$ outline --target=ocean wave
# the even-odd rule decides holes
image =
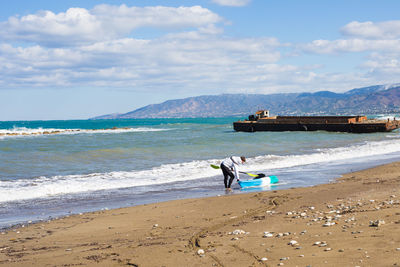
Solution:
[[[379,114],[374,116],[374,119],[383,120],[389,120],[387,119],[391,120],[395,119],[398,120],[400,119],[399,116],[400,118],[399,114]]]
[[[83,193],[101,190],[108,190],[141,186],[151,186],[155,188],[159,185],[169,183],[179,182],[220,176],[222,183],[222,176],[220,170],[211,169],[209,164],[219,164],[222,159],[211,159],[209,160],[204,160],[171,164],[165,164],[151,169],[138,171],[136,170],[121,172],[121,171],[102,173],[94,173],[83,175],[75,175],[44,177],[38,177],[34,179],[25,179],[10,181],[0,181],[0,202],[15,201],[37,198],[43,198],[67,194]],[[378,156],[391,153],[400,152],[400,139],[392,139],[390,140],[369,142],[343,147],[324,149],[315,149],[312,153],[294,155],[296,154],[283,156],[277,155],[263,155],[248,159],[247,163],[243,166],[242,170],[248,172],[256,172],[260,170],[273,173],[274,169],[282,169],[322,163],[356,159],[365,157]]]
[[[114,133],[137,132],[146,132],[167,131],[172,129],[160,128],[154,128],[142,127],[136,128],[124,127],[122,128],[116,127],[104,129],[67,129],[45,128],[31,128],[19,127],[15,127],[11,129],[0,129],[0,138],[9,137],[34,136],[41,135],[64,134],[85,134],[108,133]]]
[[[285,168],[321,163],[355,159],[365,157],[376,156],[393,153],[400,152],[400,140],[392,138],[389,140],[367,142],[344,147],[319,149],[315,149],[314,153],[295,155],[280,156],[274,155],[265,155],[256,157],[251,167],[255,169],[261,169],[265,170]]]
[[[38,177],[34,179],[24,179],[13,181],[0,181],[0,202],[23,200],[35,198],[41,198],[65,194],[80,193],[92,191],[126,188],[140,186],[156,186],[160,184],[198,179],[215,175],[216,173],[214,169],[210,168],[210,164],[216,161],[195,161],[191,162],[174,164],[167,164],[147,170],[122,172],[94,173],[83,175],[75,175],[44,177]]]

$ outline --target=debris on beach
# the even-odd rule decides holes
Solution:
[[[240,229],[238,229],[234,230],[234,231],[229,233],[229,235],[237,235],[246,234],[246,232],[245,231]]]
[[[264,232],[263,238],[266,238],[273,237],[273,233],[268,232]]]
[[[384,220],[376,220],[374,221],[370,221],[369,226],[372,227],[378,227],[386,223],[385,222]]]
[[[197,252],[197,253],[199,256],[203,256],[205,253],[206,252],[202,249],[199,249]]]

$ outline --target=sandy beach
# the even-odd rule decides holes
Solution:
[[[400,266],[400,161],[354,173],[347,174],[331,183],[311,187],[243,194],[231,194],[208,198],[180,200],[76,215],[6,230],[0,233],[0,266],[284,266]]]

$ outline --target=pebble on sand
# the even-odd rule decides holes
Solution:
[[[264,238],[273,237],[273,234],[268,232],[264,232],[263,238],[264,236]]]
[[[235,230],[230,234],[234,235],[245,234],[246,232],[245,231],[240,229],[237,229]]]
[[[370,221],[369,226],[374,227],[378,227],[386,223],[385,222],[384,220],[377,220],[375,221]]]

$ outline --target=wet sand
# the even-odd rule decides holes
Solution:
[[[81,214],[46,222],[42,222],[0,232],[0,266],[395,266],[400,265],[400,162],[348,174],[332,183],[303,188],[242,194],[232,194],[215,197],[172,201],[119,209]]]

